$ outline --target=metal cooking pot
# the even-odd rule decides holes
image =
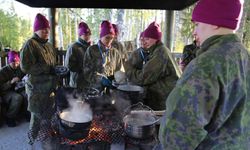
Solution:
[[[120,93],[120,95],[130,100],[131,102],[131,104],[135,104],[139,102],[143,102],[144,92],[144,91],[143,87],[135,85],[127,84],[122,84],[124,85],[119,85],[117,88],[117,89]]]
[[[131,137],[136,138],[142,139],[150,137],[154,135],[156,131],[155,130],[155,125],[158,120],[157,118],[145,111],[146,112],[141,111],[143,112],[137,111],[139,112],[134,112],[128,115],[127,115],[123,118],[124,128],[125,131],[127,135]]]
[[[124,128],[125,133],[130,137],[136,138],[143,139],[154,136],[155,132],[156,134],[155,126],[156,124],[159,120],[156,116],[151,110],[144,109],[131,110],[130,108],[130,112],[126,114],[123,118]],[[141,103],[139,103],[131,106],[144,106],[147,108],[149,108]]]
[[[86,138],[88,136],[92,121],[92,118],[90,121],[82,122],[74,122],[66,120],[60,115],[59,116],[59,132],[62,136],[71,140],[78,140]]]

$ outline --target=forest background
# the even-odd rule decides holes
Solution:
[[[100,23],[101,25],[102,20],[108,20],[118,25],[120,31],[119,40],[124,41],[134,41],[138,42],[138,36],[151,22],[155,21],[160,24],[163,34],[163,40],[166,36],[166,10],[155,10],[133,9],[92,9],[61,8],[57,9],[59,14],[57,30],[59,34],[59,49],[66,50],[68,45],[73,42],[78,38],[77,32],[77,28],[80,21],[86,22],[89,26],[92,32],[92,36],[91,38],[94,43],[98,41],[99,37]],[[19,15],[21,10],[16,6],[17,1],[11,0],[0,0],[0,49],[9,48],[19,51],[25,41],[32,36],[33,28],[33,22],[34,18],[27,17]],[[174,11],[174,26],[173,30],[174,35],[172,52],[182,52],[184,45],[191,43],[193,40],[192,33],[193,29],[193,25],[191,21],[191,15],[193,7],[192,6],[180,11]],[[236,32],[246,46],[250,51],[250,0],[245,0],[243,17],[240,25],[240,29]],[[27,5],[26,9],[32,9],[47,16],[48,19],[48,8],[29,8]]]

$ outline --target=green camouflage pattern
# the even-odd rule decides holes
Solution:
[[[196,52],[198,48],[195,42],[195,40],[192,44],[186,45],[184,46],[181,60],[180,64],[178,64],[182,67],[183,71],[188,64],[190,62],[196,57]]]
[[[174,67],[172,62],[170,58],[172,56],[168,49],[164,46],[162,42],[158,42],[158,43],[154,45],[148,49],[149,55],[147,56],[148,60],[144,65],[143,60],[140,54],[140,49],[134,51],[124,65],[126,75],[131,82],[137,85],[143,86],[145,88],[146,94],[145,104],[152,108],[154,110],[161,110],[165,109],[165,100],[170,92],[174,87],[178,78]]]
[[[16,69],[12,69],[10,65],[8,65],[1,68],[0,73],[0,93],[4,92],[4,91],[8,90],[12,87],[14,86],[12,85],[11,85],[10,81],[15,77],[17,77],[21,80],[24,76],[25,74],[22,72],[20,67],[19,67]]]
[[[159,138],[165,150],[248,150],[250,147],[249,141],[250,135],[250,100],[249,96],[250,88],[250,62],[249,53],[241,43],[239,38],[234,34],[229,34],[227,35],[218,35],[211,37],[205,41],[197,51],[196,55],[197,57],[190,62],[186,68],[181,78],[177,81],[177,85],[170,94],[166,101],[166,112],[162,119],[159,134]]]
[[[7,109],[6,113],[6,117],[11,118],[15,118],[19,111],[23,102],[23,96],[14,90],[14,88],[15,84],[11,84],[11,80],[15,77],[17,77],[21,80],[24,76],[25,74],[21,71],[20,67],[14,69],[10,67],[12,66],[8,65],[1,68],[0,73],[0,96],[2,97],[2,101],[6,104]]]
[[[128,54],[122,43],[120,42],[116,39],[114,39],[111,45],[112,45],[112,47],[117,49],[120,54],[120,56],[122,57],[123,63],[125,59],[126,60],[128,58]]]
[[[87,49],[87,48],[91,45],[82,39],[80,37],[77,42],[75,42],[69,46],[69,47],[66,53],[65,64],[69,69],[70,71],[70,77],[69,86],[71,87],[78,88],[82,88],[81,85],[83,85],[83,65],[83,61],[84,55]]]
[[[51,93],[56,87],[56,77],[52,70],[54,69],[52,69],[56,64],[56,58],[57,54],[56,51],[50,43],[45,40],[40,39],[35,33],[34,36],[28,40],[27,41],[23,46],[21,50],[21,61],[20,65],[23,72],[28,74],[28,80],[26,86],[26,92],[28,96],[28,102],[29,100],[28,109],[29,111],[37,113],[42,113],[44,110],[42,106],[46,106],[49,99]]]
[[[101,76],[97,74],[101,74],[106,76],[110,76],[114,75],[114,72],[118,71],[121,69],[122,65],[122,59],[120,55],[120,54],[116,48],[111,47],[106,55],[105,63],[103,65],[103,59],[101,54],[99,50],[98,44],[97,44],[90,46],[87,50],[84,57],[84,69],[83,67],[84,72],[84,76],[85,84],[83,85],[84,87],[93,86],[100,87],[100,78]],[[99,41],[100,48],[103,54],[104,56],[106,51],[106,50],[103,44]]]

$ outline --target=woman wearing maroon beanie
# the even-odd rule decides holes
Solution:
[[[49,22],[46,17],[41,14],[37,14],[35,18],[34,24],[33,28],[34,32],[33,36],[25,42],[21,50],[21,69],[28,75],[28,79],[26,85],[26,92],[28,96],[28,109],[31,113],[31,117],[30,126],[31,136],[29,136],[32,145],[38,135],[41,126],[41,122],[49,119],[53,115],[47,112],[53,112],[54,100],[54,95],[53,91],[56,87],[56,78],[55,73],[53,68],[56,64],[56,59],[57,53],[52,44],[48,42],[50,27]]]
[[[91,35],[91,31],[87,24],[84,22],[80,22],[78,28],[78,40],[70,45],[67,51],[65,59],[65,65],[69,68],[70,72],[70,77],[69,86],[72,87],[78,88],[82,88],[83,83],[83,61],[85,53],[87,49],[90,45],[91,43],[90,39]]]
[[[109,21],[104,21],[101,23],[100,38],[100,39],[97,44],[95,44],[89,47],[86,52],[84,58],[84,68],[83,66],[85,85],[83,86],[88,87],[93,86],[101,90],[102,90],[106,87],[109,87],[108,88],[112,87],[111,81],[115,72],[120,70],[122,65],[122,60],[120,55],[117,49],[112,47],[111,42],[112,44],[113,38],[114,40],[115,33],[114,29],[112,25]]]
[[[162,34],[160,30],[160,26],[156,23],[152,22],[145,30],[141,36],[143,37],[142,46],[142,50],[141,48],[138,55],[132,54],[130,58],[124,64],[125,71],[128,78],[131,82],[138,85],[143,86],[146,92],[146,97],[143,102],[154,110],[165,110],[165,101],[168,95],[171,91],[175,85],[178,78],[174,65],[173,59],[171,53],[161,41]],[[142,68],[138,68],[138,66],[142,66]],[[137,64],[134,63],[137,62]]]

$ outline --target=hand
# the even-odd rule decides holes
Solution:
[[[11,80],[11,84],[13,84],[21,80],[17,77],[15,77]]]
[[[108,78],[103,76],[101,80],[101,84],[105,87],[112,87],[112,83]]]

